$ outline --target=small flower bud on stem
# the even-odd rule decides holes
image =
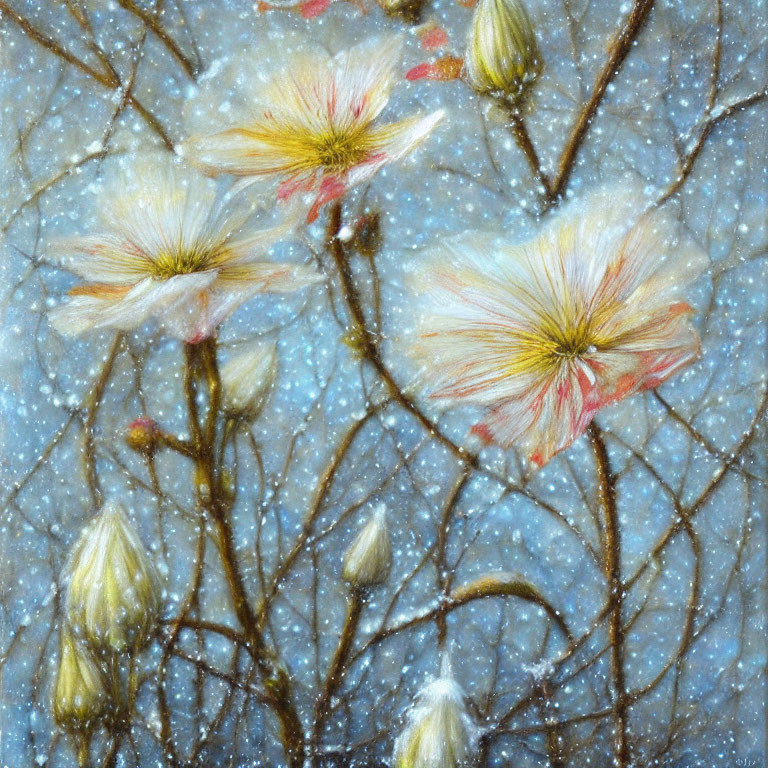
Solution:
[[[361,530],[346,552],[343,564],[343,579],[356,589],[369,588],[383,583],[387,580],[391,568],[392,556],[386,520],[386,507],[381,503],[375,510],[369,520]]]
[[[537,78],[541,70],[541,57],[532,23],[522,0],[480,0],[476,8],[467,47],[466,69],[469,82],[478,93],[490,95],[516,103],[523,97],[526,90]]]
[[[72,551],[68,568],[69,583],[66,602],[66,612],[69,623],[75,633],[83,638],[95,653],[117,653],[127,650],[137,651],[148,641],[160,607],[160,581],[154,565],[147,555],[143,545],[122,507],[118,503],[108,502],[101,511],[82,532]]]

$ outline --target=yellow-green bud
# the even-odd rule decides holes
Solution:
[[[62,728],[71,733],[86,732],[105,714],[107,703],[107,695],[101,668],[90,652],[74,638],[68,628],[64,627],[61,632],[60,653],[57,675],[53,691],[52,704],[54,720]]]
[[[386,506],[380,503],[345,553],[343,565],[343,579],[353,587],[364,588],[375,586],[386,581],[391,568],[392,556],[386,520]]]
[[[536,78],[541,70],[541,59],[535,33],[529,16],[521,0],[480,0],[476,8],[469,38],[465,64],[468,79],[473,88],[480,93],[501,97],[514,101],[518,99]]]
[[[74,632],[83,637],[93,650],[101,652],[141,648],[149,638],[160,607],[161,588],[156,569],[146,552],[134,528],[119,503],[108,502],[101,511],[83,530],[71,553],[68,569],[69,583],[66,604],[67,618]]]
[[[231,416],[251,421],[257,418],[264,406],[275,381],[277,370],[277,356],[274,344],[262,342],[251,342],[243,345],[240,352],[232,357],[221,368],[221,380],[223,389],[224,409]]]
[[[451,674],[449,661],[444,660],[441,676],[420,690],[414,708],[409,712],[407,726],[396,742],[393,763],[395,768],[458,768],[468,763],[474,747],[476,730],[466,710],[463,693]]]

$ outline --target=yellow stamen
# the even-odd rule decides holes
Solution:
[[[375,149],[368,124],[341,127],[329,126],[314,130],[301,125],[279,124],[261,124],[249,129],[242,129],[237,131],[262,146],[254,154],[272,154],[280,167],[268,169],[288,174],[302,173],[322,168],[336,174],[345,172],[363,160]]]
[[[150,274],[154,277],[165,280],[177,275],[190,274],[202,271],[210,267],[214,256],[210,251],[197,249],[187,250],[168,250],[158,253],[153,259],[149,269]]]

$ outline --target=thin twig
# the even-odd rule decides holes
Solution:
[[[95,507],[101,507],[103,498],[96,468],[95,453],[95,429],[96,421],[106,386],[112,373],[114,364],[122,345],[123,335],[119,333],[115,338],[99,375],[93,386],[85,404],[85,417],[83,425],[83,436],[84,442],[83,453],[86,481]]]
[[[609,588],[609,636],[610,640],[615,722],[615,748],[614,763],[617,768],[626,768],[631,762],[628,734],[628,708],[624,661],[624,631],[623,620],[624,588],[621,575],[621,535],[618,516],[615,479],[601,431],[594,421],[589,426],[589,434],[593,447],[598,478],[598,490],[604,514],[604,565]]]
[[[557,171],[551,185],[551,195],[554,200],[563,195],[575,166],[576,157],[587,135],[589,128],[597,113],[608,87],[619,72],[654,4],[655,0],[635,0],[634,6],[622,28],[609,47],[608,56],[594,84],[590,97],[581,110],[567,140],[559,161]]]

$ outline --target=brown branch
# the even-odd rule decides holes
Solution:
[[[197,631],[205,631],[217,634],[229,640],[234,644],[242,646],[246,650],[250,651],[247,640],[243,635],[236,630],[226,625],[214,622],[197,619],[191,619],[181,614],[178,618],[164,620],[163,623]]]
[[[682,167],[677,177],[657,201],[657,205],[661,206],[665,203],[679,191],[691,173],[696,162],[701,153],[710,134],[722,123],[734,114],[739,113],[768,98],[768,88],[755,92],[720,109],[708,110],[707,116],[699,130],[699,135],[692,147],[687,151],[684,157]]]
[[[107,152],[104,148],[88,154],[68,165],[41,185],[33,192],[12,211],[3,224],[0,232],[5,233],[28,205],[34,204],[42,196],[57,184],[93,160],[100,160],[106,157]]]
[[[95,429],[96,421],[105,389],[111,375],[115,361],[122,345],[123,335],[119,332],[115,338],[99,375],[95,382],[85,404],[85,417],[83,425],[83,437],[84,441],[83,456],[86,480],[95,507],[100,507],[103,499],[96,469],[95,454]]]
[[[573,636],[559,611],[554,608],[534,587],[515,574],[500,572],[481,576],[470,583],[454,589],[447,598],[440,599],[434,607],[419,612],[396,624],[382,628],[372,635],[361,649],[353,656],[353,661],[361,658],[368,649],[388,638],[412,628],[434,620],[441,615],[446,615],[477,600],[499,597],[515,597],[539,606],[544,610],[548,617],[558,628],[571,646],[574,641]]]
[[[348,598],[347,613],[336,650],[330,664],[324,685],[315,705],[315,716],[312,734],[310,742],[310,750],[314,767],[319,768],[320,764],[317,749],[321,742],[323,729],[330,709],[331,700],[340,686],[351,649],[366,601],[366,594],[361,589],[352,588]]]
[[[181,66],[190,79],[196,80],[199,73],[197,66],[190,61],[173,38],[158,21],[155,14],[142,9],[134,0],[118,0],[120,5],[143,22],[145,26],[155,34]]]
[[[381,405],[371,407],[362,418],[355,422],[345,435],[330,464],[326,469],[318,485],[318,490],[315,500],[304,521],[300,532],[292,548],[279,564],[272,579],[269,589],[265,594],[257,611],[257,625],[262,628],[267,618],[270,606],[282,583],[298,558],[304,550],[306,544],[312,534],[317,519],[322,511],[337,472],[348,451],[359,433],[370,417],[380,409]]]
[[[102,86],[110,90],[116,90],[122,86],[120,80],[110,72],[101,72],[91,67],[66,49],[53,38],[47,35],[38,29],[27,19],[14,10],[5,0],[0,0],[0,18],[4,15],[13,20],[28,37],[52,53],[63,61],[69,64],[88,76]],[[167,149],[174,151],[174,143],[170,138],[159,120],[134,96],[130,94],[127,99],[128,103],[160,137]]]
[[[190,427],[195,448],[196,486],[199,505],[211,519],[215,527],[220,558],[236,616],[241,625],[262,679],[265,698],[279,721],[282,741],[290,768],[299,768],[303,761],[304,741],[303,728],[292,700],[290,678],[272,650],[267,647],[250,603],[237,556],[230,519],[230,506],[221,483],[222,455],[217,455],[216,444],[217,423],[220,415],[221,389],[215,339],[210,338],[197,345],[185,344],[186,369],[185,374],[185,389]],[[208,408],[204,424],[201,423],[197,400],[196,371],[201,371],[207,384]]]
[[[520,110],[517,106],[506,104],[506,109],[510,122],[510,128],[519,147],[526,159],[532,173],[544,196],[545,207],[549,206],[553,199],[550,181],[542,169],[539,157],[531,138]]]
[[[594,421],[589,426],[589,435],[593,446],[598,478],[598,489],[605,518],[604,525],[604,565],[609,588],[609,633],[611,652],[611,669],[613,685],[615,728],[615,746],[614,765],[618,768],[625,768],[632,763],[628,739],[628,706],[624,662],[624,649],[625,645],[623,619],[624,591],[621,574],[621,535],[618,517],[615,480],[601,431]]]
[[[564,194],[574,168],[577,155],[583,144],[592,123],[602,102],[608,87],[619,72],[654,4],[654,0],[635,0],[634,6],[622,28],[609,47],[608,57],[596,79],[590,97],[581,110],[571,131],[559,161],[557,171],[551,186],[551,199],[556,199]]]
[[[707,100],[707,112],[711,113],[712,109],[714,108],[719,88],[719,83],[722,60],[723,15],[723,0],[715,0],[716,17],[715,24],[716,28],[715,41],[713,48],[712,67],[710,83],[710,87]]]
[[[443,598],[447,598],[451,588],[451,576],[452,572],[447,561],[446,551],[451,522],[456,505],[463,490],[466,486],[470,477],[469,471],[465,467],[444,503],[442,516],[438,531],[435,552],[435,564],[437,572],[438,588]],[[441,610],[437,617],[436,622],[438,633],[438,647],[444,648],[447,637],[447,623],[445,610]]]
[[[691,521],[721,484],[754,437],[758,426],[765,418],[768,407],[768,387],[761,393],[761,399],[750,425],[728,462],[718,471],[713,479],[692,504],[685,508],[678,507],[680,516],[676,522],[669,527],[651,551],[647,558],[631,577],[624,582],[625,591],[629,591],[639,580],[654,561],[660,558],[679,533],[688,528]],[[590,629],[576,639],[560,657],[552,663],[556,668],[560,668],[580,649],[584,646],[597,629],[613,610],[613,604],[609,599],[594,620]],[[534,697],[526,697],[515,704],[498,720],[493,732],[502,732],[506,725],[534,701]],[[603,650],[595,658],[602,656]],[[674,494],[670,491],[670,495],[674,498]]]

